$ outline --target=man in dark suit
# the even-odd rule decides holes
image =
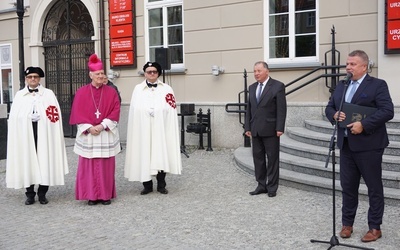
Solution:
[[[343,238],[349,238],[353,231],[353,225],[358,205],[358,192],[361,176],[363,178],[368,189],[369,203],[368,220],[369,230],[361,240],[365,242],[375,241],[382,236],[381,227],[384,208],[384,197],[382,179],[382,157],[384,152],[384,148],[388,146],[389,142],[387,133],[385,123],[393,118],[394,114],[394,109],[387,84],[384,80],[372,77],[368,75],[369,58],[365,52],[360,50],[355,50],[348,55],[346,66],[346,71],[352,74],[351,82],[346,87],[346,82],[343,81],[338,84],[325,110],[326,116],[332,123],[343,121],[349,115],[338,111],[342,100],[342,96],[346,90],[345,101],[358,105],[377,108],[376,112],[362,120],[353,122],[347,125],[347,129],[338,127],[337,134],[338,142],[337,144],[340,150],[340,176],[342,191],[342,229],[339,235]],[[354,95],[351,94],[354,87]]]
[[[279,163],[280,137],[284,132],[287,109],[285,87],[283,83],[270,77],[268,65],[266,62],[260,61],[255,63],[254,68],[254,76],[257,82],[249,86],[249,100],[247,104],[247,110],[245,122],[245,134],[252,138],[252,151],[255,170],[255,177],[258,185],[254,191],[250,192],[250,195],[256,195],[264,193],[268,193],[268,197],[275,197],[278,188],[279,178]],[[267,155],[268,161],[265,160]]]
[[[120,103],[122,102],[121,96],[117,86],[112,82],[109,79],[107,75],[104,75],[104,84],[105,84],[115,89],[117,92]]]

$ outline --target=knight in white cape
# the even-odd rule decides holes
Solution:
[[[27,199],[25,204],[30,205],[34,203],[36,194],[34,190],[34,184],[40,184],[37,193],[41,204],[47,204],[48,200],[45,196],[49,186],[64,185],[64,175],[69,172],[63,132],[61,110],[55,95],[52,90],[46,88],[39,84],[41,77],[45,77],[42,69],[38,67],[28,67],[25,71],[27,86],[16,93],[12,104],[8,121],[8,133],[6,171],[6,182],[7,188],[16,188],[14,189],[26,188],[26,193]]]
[[[129,114],[126,155],[125,168],[125,176],[130,181],[139,181],[143,183],[144,187],[141,193],[143,195],[153,191],[152,176],[156,176],[157,182],[157,191],[163,194],[167,194],[165,178],[165,173],[176,174],[181,174],[182,165],[181,158],[179,136],[179,126],[174,93],[172,88],[168,85],[158,80],[158,78],[161,73],[161,66],[155,62],[147,62],[143,68],[145,74],[146,80],[135,86],[131,100]]]

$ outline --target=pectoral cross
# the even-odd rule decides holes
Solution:
[[[99,119],[99,117],[101,114],[98,109],[97,109],[95,113],[97,119]]]

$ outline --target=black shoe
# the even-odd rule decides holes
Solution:
[[[268,191],[263,189],[256,188],[254,191],[249,192],[250,195],[257,195],[265,193],[268,193]]]
[[[165,188],[157,188],[157,191],[161,193],[162,194],[168,194],[168,190]]]
[[[144,188],[141,192],[140,194],[143,195],[145,195],[151,192],[153,192],[153,189],[150,189]]]
[[[28,197],[25,202],[25,205],[31,205],[35,203],[35,198],[33,197]]]
[[[46,197],[39,197],[39,200],[40,204],[44,205],[48,204],[49,201],[48,200]]]
[[[271,197],[275,197],[276,196],[276,192],[272,193],[268,193],[268,196]]]
[[[93,205],[97,205],[98,201],[96,200],[89,200],[88,203],[88,205],[92,206]]]
[[[111,200],[103,200],[101,203],[104,205],[110,205],[111,204]]]

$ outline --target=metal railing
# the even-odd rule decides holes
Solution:
[[[327,83],[328,78],[336,78],[336,82],[334,83],[338,82],[338,78],[341,76],[346,76],[346,73],[325,73],[317,76],[303,83],[299,86],[294,88],[289,91],[286,92],[286,96],[287,95],[291,94],[308,85],[318,80],[318,79],[325,78],[326,82],[325,86],[329,88],[330,92],[334,92],[330,90],[333,89],[333,91],[336,84],[334,84],[334,88],[332,85],[330,87]],[[285,88],[287,88],[309,76],[316,72],[320,71],[321,70],[325,70],[325,72],[330,69],[339,70],[346,67],[345,65],[336,65],[332,66],[322,66],[318,67],[307,73],[299,77],[285,85]]]
[[[285,87],[286,88],[293,86],[308,77],[313,75],[322,70],[324,70],[325,73],[317,75],[310,79],[303,82],[299,85],[286,92],[286,96],[287,95],[291,94],[311,84],[316,82],[317,80],[325,78],[325,85],[329,90],[332,94],[338,81],[339,81],[339,77],[347,75],[345,72],[340,74],[340,69],[347,67],[344,65],[333,65],[331,66],[322,66],[318,67],[286,84]],[[242,124],[244,130],[245,121],[245,117],[248,99],[247,78],[247,73],[244,69],[244,90],[238,93],[238,103],[227,103],[225,106],[225,111],[228,113],[237,113],[239,116],[239,123]],[[244,140],[244,147],[250,147],[250,140],[243,132]],[[328,73],[329,69],[332,73]],[[331,80],[329,86],[329,79]]]
[[[325,86],[330,90],[328,91],[332,94],[336,87],[336,85],[339,81],[339,77],[347,75],[345,72],[340,74],[340,69],[346,68],[346,65],[338,65],[337,61],[340,62],[340,53],[335,47],[335,27],[333,26],[331,30],[332,39],[331,48],[329,51],[325,52],[324,57],[325,62],[324,65],[328,65],[328,55],[330,55],[331,63],[330,61],[331,66],[320,66],[315,68],[309,72],[297,78],[285,85],[286,89],[301,81],[310,76],[324,69],[325,74],[320,74],[302,83],[298,86],[294,87],[286,92],[286,96],[287,95],[291,94],[313,83],[322,78],[325,78]],[[238,103],[227,103],[225,107],[225,111],[229,113],[237,113],[239,116],[239,123],[245,126],[244,122],[246,111],[248,99],[247,80],[247,73],[244,69],[244,90],[238,93]],[[250,140],[243,132],[244,140],[244,147],[250,147]],[[241,95],[244,95],[244,102],[242,102]],[[229,109],[234,106],[237,109]]]

